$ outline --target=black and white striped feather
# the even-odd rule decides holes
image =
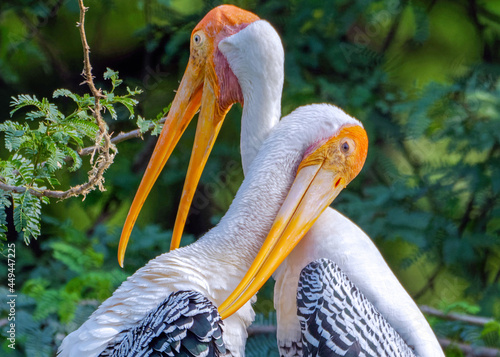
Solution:
[[[138,325],[132,329],[122,331],[112,343],[101,353],[98,357],[119,357],[132,356],[137,357],[158,356],[182,356],[211,357],[226,355],[226,350],[222,338],[222,321],[215,306],[205,297],[200,293],[192,291],[179,291],[172,294],[140,321]]]
[[[303,356],[322,356],[343,357],[366,356],[389,357],[415,357],[414,352],[386,320],[352,283],[336,264],[326,259],[319,259],[305,266],[300,276],[297,294],[297,309],[302,332],[302,340]]]

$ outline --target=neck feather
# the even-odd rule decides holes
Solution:
[[[279,121],[281,114],[281,86],[277,85],[272,88],[258,81],[254,89],[247,90],[243,93],[245,102],[243,109],[241,124],[241,137],[240,142],[243,171],[245,175],[247,174],[251,163],[253,162],[263,142],[268,136],[272,129]]]

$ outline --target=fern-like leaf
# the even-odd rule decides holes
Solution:
[[[55,259],[63,263],[71,270],[79,274],[81,274],[87,270],[101,266],[103,261],[103,256],[100,254],[90,249],[85,250],[85,254],[82,254],[81,249],[70,244],[62,242],[55,242],[50,245],[54,251],[53,255]]]
[[[57,98],[62,96],[71,98],[72,99],[77,103],[81,102],[82,101],[82,97],[66,89],[57,89],[53,94],[53,98]]]
[[[128,118],[133,119],[135,115],[134,114],[134,105],[135,107],[138,103],[138,101],[132,98],[122,97],[116,97],[115,100],[116,102],[120,103],[126,107],[130,114]]]
[[[104,79],[111,79],[112,83],[112,87],[113,87],[111,92],[113,92],[115,88],[119,86],[123,81],[124,80],[119,79],[118,74],[119,76],[119,72],[113,70],[109,68],[108,67],[106,71],[103,75]]]
[[[89,138],[94,139],[97,132],[98,132],[99,128],[97,124],[93,121],[77,119],[78,120],[72,120],[71,122],[71,126],[80,134],[82,134]]]
[[[25,243],[28,244],[32,238],[36,239],[40,234],[41,201],[27,190],[21,194],[13,193],[14,203],[14,224],[17,232],[22,232]]]
[[[25,130],[23,130],[23,126],[15,123],[11,121],[6,121],[0,125],[0,132],[5,132],[5,148],[10,151],[18,150],[21,145],[25,140],[24,133],[25,135]]]
[[[11,97],[11,104],[10,102],[11,107],[15,107],[14,108],[10,113],[11,118],[13,114],[20,109],[27,106],[35,106],[37,107],[42,105],[42,104],[37,98],[35,95],[31,96],[26,94],[22,94],[17,97]]]
[[[64,151],[60,149],[54,144],[53,144],[49,147],[51,148],[50,152],[51,154],[47,160],[46,162],[46,166],[50,174],[51,173],[52,173],[59,169],[63,166],[65,162],[64,160],[66,155],[65,156],[65,151]]]
[[[112,119],[115,120],[117,119],[117,113],[115,109],[112,104],[104,104],[104,108],[109,111],[110,114]],[[112,100],[113,99],[109,100],[112,101]]]
[[[5,210],[11,206],[10,195],[6,192],[0,189],[0,240],[6,240],[7,224],[7,217],[6,212]],[[3,247],[3,243],[0,243],[0,251]]]
[[[69,166],[69,171],[73,172],[80,168],[82,164],[82,160],[80,156],[76,151],[69,147],[64,147],[64,151],[65,155],[71,157],[73,161],[73,164]]]

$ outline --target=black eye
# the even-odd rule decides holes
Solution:
[[[347,153],[349,152],[350,148],[349,143],[346,141],[341,144],[341,148],[342,152]]]
[[[353,140],[349,138],[345,138],[340,144],[340,149],[343,154],[347,155],[352,153],[355,148],[355,144]]]
[[[200,35],[199,34],[195,34],[193,38],[194,43],[196,44],[200,44],[202,40]]]

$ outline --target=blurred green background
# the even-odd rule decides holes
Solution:
[[[190,31],[209,10],[222,3],[230,3],[251,11],[270,22],[280,34],[285,48],[285,83],[282,106],[283,116],[302,104],[325,102],[336,104],[363,122],[370,139],[368,159],[361,173],[333,204],[372,237],[391,267],[415,300],[444,310],[492,317],[497,320],[481,327],[429,318],[438,336],[479,346],[500,348],[500,136],[500,1],[472,0],[415,0],[263,1],[141,0],[101,1],[87,0],[86,28],[94,74],[99,87],[110,88],[101,78],[107,67],[119,72],[126,85],[143,89],[136,113],[152,119],[171,102],[188,60]],[[2,348],[9,356],[52,356],[66,333],[73,331],[125,278],[156,255],[167,251],[195,130],[195,121],[190,125],[151,193],[137,222],[127,254],[125,271],[119,268],[116,259],[117,242],[125,216],[157,139],[150,135],[118,144],[119,153],[105,176],[106,192],[93,192],[83,200],[75,198],[43,205],[41,236],[27,247],[9,225],[8,240],[16,243],[17,327],[17,351],[10,350],[5,339]],[[77,1],[3,1],[0,5],[0,122],[9,119],[11,95],[28,94],[50,98],[55,89],[67,88],[76,93],[87,93],[87,87],[81,85],[82,57],[81,41],[76,26],[79,14]],[[239,154],[240,105],[233,106],[204,172],[186,229],[187,245],[217,223],[228,207],[243,178]],[[260,293],[257,308],[260,323],[273,323],[272,282],[268,282]],[[116,121],[108,120],[111,132],[129,131],[136,127],[123,107]],[[63,172],[58,177],[63,189],[85,180],[89,165],[75,173]],[[264,342],[253,343],[249,355],[276,355],[273,337],[266,337]],[[7,305],[1,305],[0,333],[5,334]],[[8,159],[10,154],[1,136],[0,158]],[[0,266],[1,281],[7,276],[6,262]],[[449,348],[447,356],[461,356],[460,350]],[[55,101],[62,108],[71,104],[62,98]],[[13,120],[24,121],[23,112],[15,113]]]

